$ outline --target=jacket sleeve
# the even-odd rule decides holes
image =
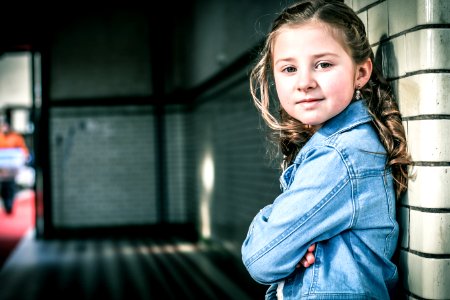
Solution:
[[[242,246],[242,258],[245,266],[253,279],[262,284],[269,284],[277,282],[290,275],[311,244],[328,239],[351,227],[355,213],[355,207],[352,200],[352,185],[350,180],[349,171],[343,159],[342,154],[332,147],[321,147],[309,151],[302,160],[292,175],[294,177],[286,190],[276,198],[274,202],[261,210],[254,218]]]

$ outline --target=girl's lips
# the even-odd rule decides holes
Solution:
[[[308,99],[303,99],[299,101],[298,102],[298,103],[313,102],[322,100],[323,99],[315,98],[306,98]]]
[[[324,99],[320,98],[308,98],[306,99],[302,99],[298,101],[297,100],[297,104],[306,104],[310,103],[312,104],[320,101]]]
[[[309,99],[304,99],[297,102],[297,104],[302,105],[300,106],[304,108],[303,109],[309,110],[311,109],[315,109],[323,99],[317,98],[307,98]]]

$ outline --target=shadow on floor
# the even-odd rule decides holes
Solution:
[[[237,256],[223,247],[174,239],[168,240],[132,237],[49,240],[35,239],[33,230],[29,230],[0,272],[0,300],[45,299],[49,297],[53,299],[183,299],[263,299],[267,287],[257,284],[251,279]]]

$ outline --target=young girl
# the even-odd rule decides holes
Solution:
[[[255,103],[269,127],[277,134],[280,148],[284,156],[281,183],[284,192],[255,216],[242,247],[242,257],[247,270],[257,282],[271,285],[266,294],[267,299],[387,299],[398,278],[397,268],[391,259],[396,249],[399,229],[396,220],[396,201],[407,188],[409,157],[400,113],[385,81],[373,65],[374,57],[366,35],[364,26],[353,10],[340,1],[311,0],[300,2],[286,9],[274,22],[259,60],[251,74],[251,91]],[[278,118],[272,114],[269,98],[273,81],[280,105]]]

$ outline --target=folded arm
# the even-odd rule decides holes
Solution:
[[[246,238],[242,246],[242,256],[244,264],[252,277],[258,282],[265,284],[270,284],[282,280],[293,272],[307,252],[308,248],[315,243],[332,237],[349,228],[352,224],[355,209],[352,200],[352,186],[350,182],[347,167],[343,161],[339,152],[329,147],[322,147],[313,151],[296,167],[294,178],[288,189],[275,199],[274,203],[267,206],[258,213],[253,220]]]

